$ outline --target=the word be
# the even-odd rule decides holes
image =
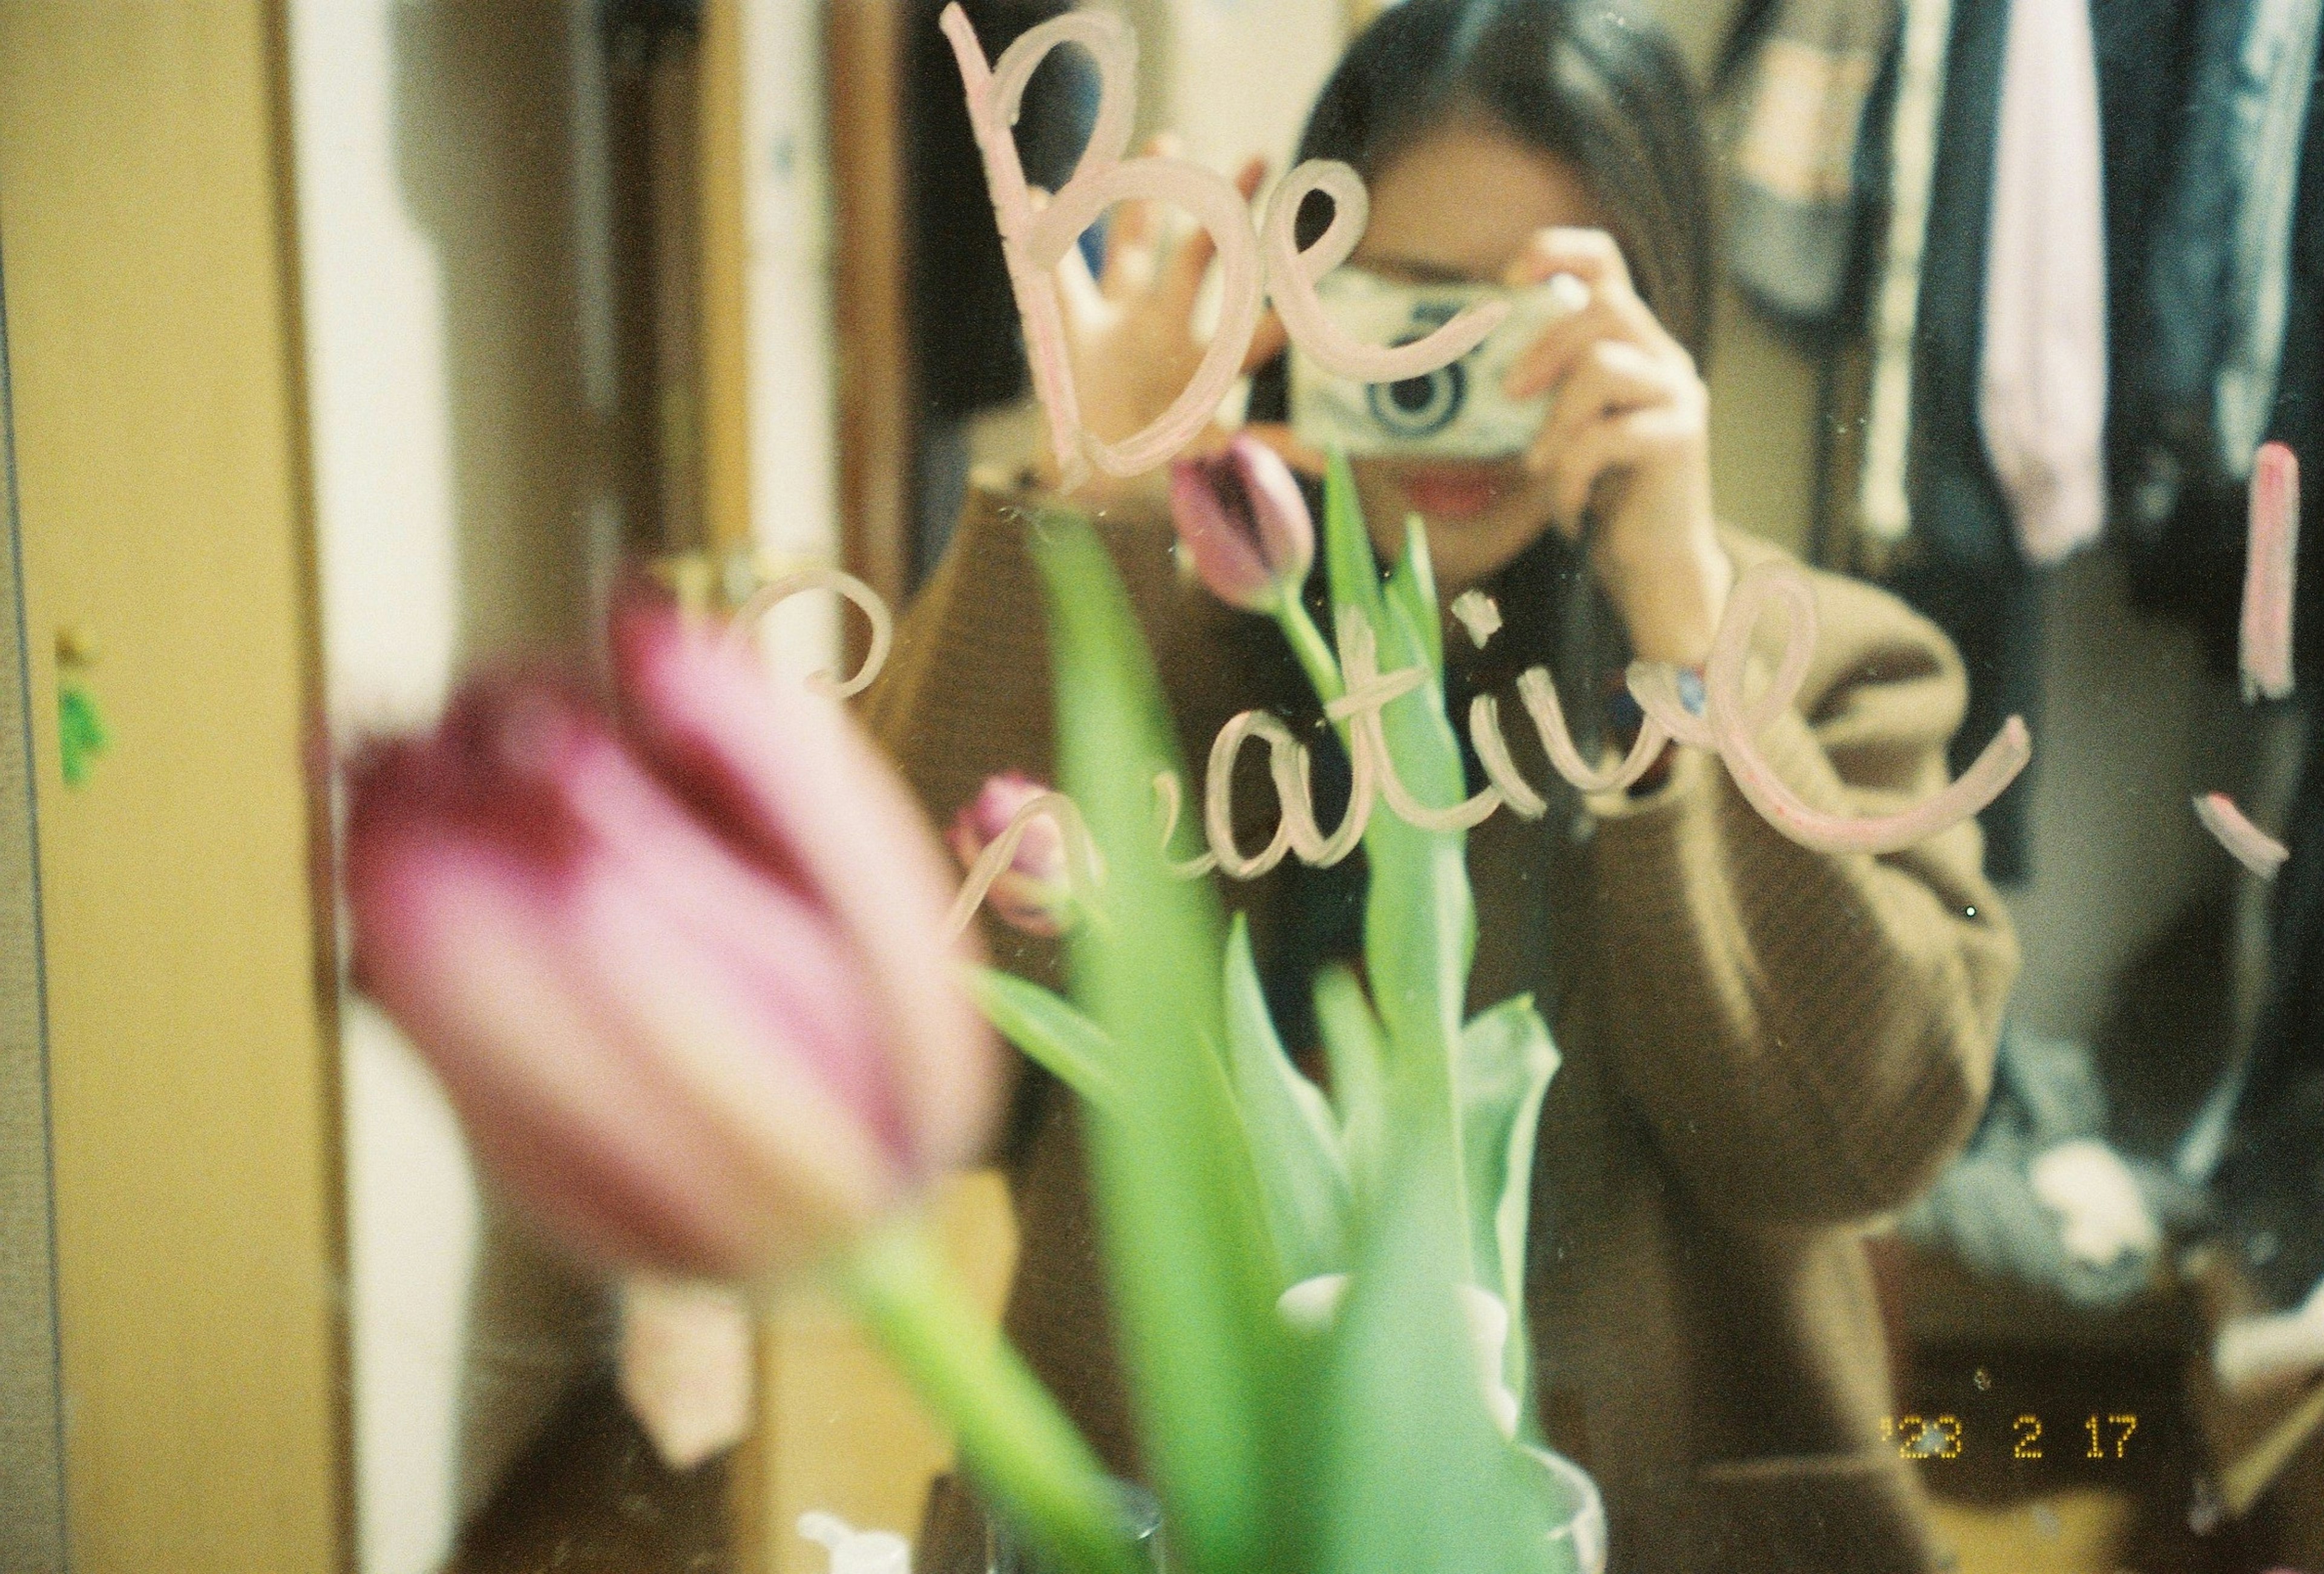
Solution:
[[[1184,447],[1209,421],[1240,371],[1267,298],[1271,298],[1288,334],[1320,366],[1352,381],[1389,382],[1422,376],[1462,356],[1484,339],[1508,313],[1505,301],[1472,306],[1418,341],[1390,348],[1351,341],[1330,322],[1314,291],[1314,281],[1352,254],[1369,217],[1369,197],[1357,173],[1344,163],[1317,160],[1299,164],[1276,187],[1257,228],[1239,191],[1222,176],[1186,161],[1159,156],[1123,159],[1135,115],[1136,38],[1118,18],[1094,10],[1061,16],[1025,32],[990,67],[968,20],[954,3],[941,16],[962,72],[971,124],[982,153],[1014,291],[1024,326],[1036,393],[1047,412],[1053,448],[1068,490],[1087,477],[1089,465],[1120,477],[1151,470]],[[1132,198],[1159,200],[1182,207],[1207,230],[1217,249],[1223,302],[1219,325],[1192,379],[1166,411],[1143,430],[1119,443],[1104,443],[1083,428],[1052,269],[1108,207]],[[1012,136],[1027,83],[1049,51],[1068,41],[1083,47],[1097,63],[1102,88],[1095,124],[1070,179],[1045,206],[1036,208]],[[1317,191],[1332,199],[1333,213],[1326,232],[1305,251],[1297,246],[1293,226],[1303,200]]]

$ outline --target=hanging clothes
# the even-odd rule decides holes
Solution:
[[[2011,6],[2008,0],[1904,0],[1886,62],[1866,102],[1854,187],[1866,199],[1842,299],[1863,312],[1868,342],[1859,378],[1828,371],[1827,433],[1862,431],[1860,453],[1828,449],[1818,529],[1827,560],[1877,579],[1945,631],[1963,657],[1971,684],[1968,712],[1952,744],[1951,767],[1962,770],[2012,713],[2038,727],[2040,642],[2037,582],[2016,533],[2011,496],[1996,470],[1982,427],[1986,286]],[[2070,497],[2072,481],[2057,488],[2055,470],[2035,462],[2049,434],[2032,432],[2019,416],[2053,385],[2021,333],[2012,340],[1994,401],[2006,417],[2001,446],[2029,500]],[[2006,884],[2026,877],[2030,770],[1983,812],[1988,876]],[[2043,547],[2083,527],[2044,519]],[[2062,518],[2087,520],[2089,508],[2067,502]],[[2019,320],[2040,314],[2035,302],[2018,301]],[[2013,230],[2003,254],[2025,243]],[[2081,446],[2087,490],[2089,441]]]
[[[2245,479],[2272,410],[2281,358],[2289,286],[2292,207],[2324,0],[2220,0],[2200,9],[2185,117],[2166,198],[2155,216],[2151,305],[2153,440],[2172,446],[2155,474],[2186,484]]]
[[[2032,566],[2052,566],[2099,538],[2104,517],[2104,429],[2107,375],[2105,254],[2097,71],[2088,0],[2014,0],[2007,24],[1987,248],[1978,410],[1987,456],[2009,502],[2020,550]]]
[[[2225,281],[2224,340],[2212,401],[2216,458],[2227,477],[2247,479],[2272,415],[2283,353],[2291,276],[2294,199],[2317,63],[2319,24],[2324,24],[2324,0],[2273,0],[2262,5],[2237,53],[2236,105],[2241,123],[2248,126],[2248,170],[2240,191],[2235,242]]]
[[[1969,710],[1952,743],[1952,769],[1964,769],[2009,715],[2036,723],[2042,661],[2034,582],[2010,522],[2010,499],[1996,475],[1980,431],[1980,337],[2009,0],[1905,0],[1862,117],[1852,189],[1865,203],[1839,300],[1865,311],[1869,358],[1857,410],[1827,410],[1830,431],[1860,427],[1865,437],[1837,530],[1821,520],[1816,535],[1838,542],[1828,560],[1879,580],[1951,637],[1969,670]],[[1985,810],[1985,873],[2005,883],[2025,878],[2029,771]],[[1785,247],[1745,227],[1729,241],[1729,262],[1757,301],[1784,290],[1749,281]],[[1751,165],[1742,165],[1731,185],[1767,184]],[[1768,224],[1768,204],[1743,208],[1745,223]],[[1781,78],[1762,64],[1756,84]],[[1779,24],[1763,49],[1785,40]]]
[[[2324,1274],[2324,727],[2311,719],[2301,779],[2285,830],[2290,857],[2276,877],[2268,992],[2247,1059],[2230,1089],[2227,1133],[2212,1183],[2218,1206],[2248,1275],[2280,1307],[2296,1303]],[[2298,227],[2288,253],[2282,364],[2265,436],[2293,446],[2304,467],[2324,464],[2324,226],[2311,220]],[[2310,94],[2294,209],[2311,216],[2324,211],[2324,94]],[[2303,574],[2295,591],[2295,664],[2312,669],[2324,656],[2324,574]]]
[[[1825,457],[1816,534],[1827,561],[1879,580],[1940,626],[1960,649],[1969,674],[1969,705],[1950,752],[1953,769],[1963,769],[2011,713],[2038,726],[2040,645],[2034,579],[2015,534],[2010,497],[1996,473],[1979,426],[1982,322],[2010,0],[1904,0],[1888,29],[1891,42],[1863,106],[1850,188],[1856,209],[1849,262],[1836,291],[1820,276],[1784,282],[1762,276],[1785,256],[1805,268],[1821,254],[1803,236],[1766,233],[1784,212],[1771,199],[1741,203],[1729,235],[1729,264],[1756,302],[1838,299],[1840,328],[1859,314],[1868,345],[1826,368]],[[1785,71],[1763,61],[1756,67],[1734,190],[1770,188],[1769,124],[1800,133],[1812,117],[1766,103]],[[2008,883],[2026,874],[2029,770],[1982,814],[1989,877]],[[1782,7],[1760,44],[1732,40],[1729,50],[1780,51],[1819,26],[1835,39],[1838,25],[1806,5]],[[1819,78],[1829,107],[1840,73],[1828,69]],[[2021,436],[2004,446],[2014,460],[2030,446]],[[1795,170],[1813,161],[1795,147],[1788,156]],[[1809,211],[1794,204],[1790,219],[1804,225]]]
[[[1918,6],[1942,0],[1914,0],[1908,5],[1890,139],[1874,151],[1895,166],[1896,195],[1878,295],[1858,524],[1869,548],[1858,559],[1953,640],[1969,673],[1969,706],[1950,750],[1952,769],[1963,770],[2012,713],[2039,728],[2041,647],[2036,580],[2017,541],[2009,499],[1989,457],[1978,420],[1989,241],[2010,0],[1951,0],[1925,151],[1930,161],[1924,181],[1914,182],[1905,161],[1923,134],[1909,110],[1918,93],[1913,30]],[[1987,838],[1987,874],[2000,883],[2022,881],[2029,871],[2031,769],[1979,815]],[[1921,242],[1912,248],[1907,214],[1916,183],[1924,189]],[[1910,332],[1900,351],[1895,331],[1902,301],[1909,302]],[[1918,252],[1913,271],[1902,270],[1900,245]]]
[[[1895,116],[1895,205],[1878,302],[1858,523],[1874,548],[1862,559],[1955,641],[1969,674],[1969,704],[1950,750],[1953,769],[1963,770],[2011,714],[2039,727],[2043,646],[2036,569],[2094,541],[2101,529],[2107,332],[2097,69],[2082,0],[1952,0],[1945,47],[1915,62],[1914,12],[1908,10]],[[2030,875],[2030,769],[1981,814],[1989,878],[2012,884]],[[1916,107],[1927,89],[1914,74],[1932,65],[1942,73],[1941,93]],[[1916,179],[1905,161],[1925,135],[1928,172]],[[1908,208],[1922,207],[1921,235],[1913,235]],[[1926,112],[1934,119],[1925,134],[1914,115]]]
[[[1729,179],[1726,216],[1730,277],[1764,312],[1794,327],[1812,330],[1832,326],[1847,294],[1862,200],[1858,177],[1858,146],[1868,97],[1895,32],[1898,13],[1892,0],[1781,0],[1751,51],[1739,134]]]
[[[2197,630],[2218,670],[2232,672],[2244,557],[2244,481],[2260,440],[2283,440],[2311,464],[2318,433],[2313,315],[2301,303],[2314,290],[2316,77],[2324,0],[2217,0],[2176,24],[2153,26],[2147,50],[2125,51],[2107,84],[2109,238],[2139,241],[2135,271],[2116,262],[2114,284],[2129,303],[2113,325],[2126,350],[2116,356],[2114,389],[2119,415],[2111,446],[2116,520],[2141,606],[2179,616]],[[2172,33],[2186,68],[2168,95],[2150,91],[2152,48]],[[2316,659],[2315,575],[2299,590],[2299,661],[2305,667]],[[2116,133],[2143,111],[2153,116],[2155,145],[2116,150]],[[2113,216],[2116,204],[2136,211],[2137,228]]]
[[[1920,398],[1914,385],[1922,356],[1928,290],[1928,246],[1936,221],[1946,112],[1957,100],[1977,97],[1956,89],[1953,33],[1979,13],[1979,5],[1959,5],[1955,0],[1907,0],[1886,125],[1887,227],[1872,308],[1872,355],[1863,466],[1859,480],[1858,512],[1861,529],[1882,557],[1896,551],[1912,525],[1906,482],[1912,416]],[[1968,106],[1973,122],[1981,106]]]
[[[1862,455],[1821,538],[1849,543],[1831,557],[1884,581],[1946,630],[1969,662],[1973,698],[1954,753],[1960,767],[2010,713],[2038,722],[2037,569],[2089,543],[2109,519],[2125,548],[2138,603],[2188,617],[2230,668],[2242,567],[2242,473],[2259,437],[2313,449],[2315,354],[2302,346],[2303,256],[2314,249],[2314,195],[2293,196],[2295,160],[2313,119],[2311,81],[2324,0],[1906,0],[1889,60],[1868,99],[1855,195],[1886,194],[1849,271],[1871,342],[1860,410],[1831,409],[1834,429],[1862,415]],[[1989,872],[2003,881],[2024,878],[2029,776],[1986,812]],[[2302,663],[2324,644],[2323,575],[2301,589]],[[1766,235],[1746,232],[1733,256],[1738,271],[1781,252]],[[2104,502],[2091,495],[2094,463],[2103,475]],[[2013,60],[2025,91],[2008,93]]]
[[[1907,7],[1888,141],[1873,151],[1888,161],[1894,199],[1873,323],[1874,344],[1857,524],[1865,545],[1857,559],[1952,637],[1970,672],[1970,705],[1952,750],[1960,769],[2012,713],[2039,727],[2042,649],[2038,572],[2098,539],[2105,515],[2110,296],[2099,47],[2083,0],[1951,0],[1943,50],[1915,41],[1918,11]],[[1985,811],[1988,874],[2008,883],[2029,874],[2031,773]],[[1917,74],[1935,66],[1943,78],[1934,102]],[[1909,156],[1928,158],[1926,176],[1915,176]],[[1932,115],[1924,143],[1916,115]]]
[[[2216,28],[2222,14],[2239,12],[2249,0],[2221,0],[2199,7],[2176,0],[2094,0],[2092,14],[2100,98],[2107,280],[2109,376],[2108,467],[2115,496],[2114,523],[2135,540],[2143,520],[2159,521],[2173,507],[2176,496],[2140,496],[2156,419],[2152,391],[2163,375],[2162,364],[2174,355],[2176,320],[2160,321],[2154,302],[2164,288],[2154,281],[2163,251],[2155,243],[2164,207],[2178,198],[2172,176],[2184,156],[2189,98],[2206,30]]]

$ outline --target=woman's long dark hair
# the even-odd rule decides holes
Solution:
[[[1356,39],[1322,90],[1303,135],[1296,157],[1345,161],[1371,184],[1396,158],[1449,121],[1470,115],[1569,164],[1582,176],[1621,246],[1642,299],[1701,365],[1707,361],[1714,284],[1707,157],[1693,85],[1677,51],[1656,23],[1626,0],[1406,0],[1386,10]],[[1280,367],[1253,388],[1253,415],[1281,419]],[[1301,244],[1311,244],[1329,219],[1327,200],[1315,197],[1301,216]]]
[[[1351,165],[1370,187],[1397,157],[1444,124],[1470,115],[1563,161],[1581,176],[1621,247],[1642,299],[1701,365],[1707,360],[1714,286],[1707,159],[1692,81],[1667,35],[1628,0],[1405,0],[1384,12],[1355,41],[1322,91],[1301,139],[1298,159],[1332,159]],[[1601,716],[1597,685],[1616,623],[1583,560],[1555,530],[1548,530],[1495,576],[1491,587],[1503,605],[1539,612],[1513,617],[1489,653],[1451,677],[1448,714],[1465,715],[1468,694],[1498,687],[1527,665],[1545,664],[1554,676],[1585,752],[1594,749]],[[1314,1041],[1308,981],[1320,961],[1360,954],[1365,882],[1358,859],[1325,869],[1291,866],[1293,925],[1261,967],[1270,1007],[1294,1043]],[[1254,376],[1249,414],[1258,421],[1286,419],[1286,366],[1280,358]],[[1318,808],[1335,815],[1347,769],[1326,732],[1317,753]],[[1326,198],[1316,198],[1300,216],[1300,244],[1312,244],[1330,218]],[[1480,766],[1470,759],[1471,789],[1483,786]],[[1322,596],[1320,566],[1310,599]]]

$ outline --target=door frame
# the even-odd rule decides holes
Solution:
[[[48,1065],[24,622],[7,347],[5,256],[0,254],[0,1567],[47,1574],[65,1568],[65,1487]]]

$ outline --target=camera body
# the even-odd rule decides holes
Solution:
[[[1514,400],[1502,392],[1502,382],[1517,358],[1549,326],[1587,304],[1588,289],[1572,276],[1561,274],[1520,291],[1480,285],[1403,285],[1355,268],[1341,268],[1317,281],[1316,297],[1340,332],[1364,344],[1396,345],[1416,341],[1473,304],[1504,299],[1512,306],[1508,317],[1469,354],[1428,374],[1395,382],[1365,383],[1333,375],[1295,345],[1290,358],[1290,413],[1298,439],[1318,449],[1340,448],[1351,456],[1494,460],[1514,456],[1527,448],[1548,413],[1551,393]]]

